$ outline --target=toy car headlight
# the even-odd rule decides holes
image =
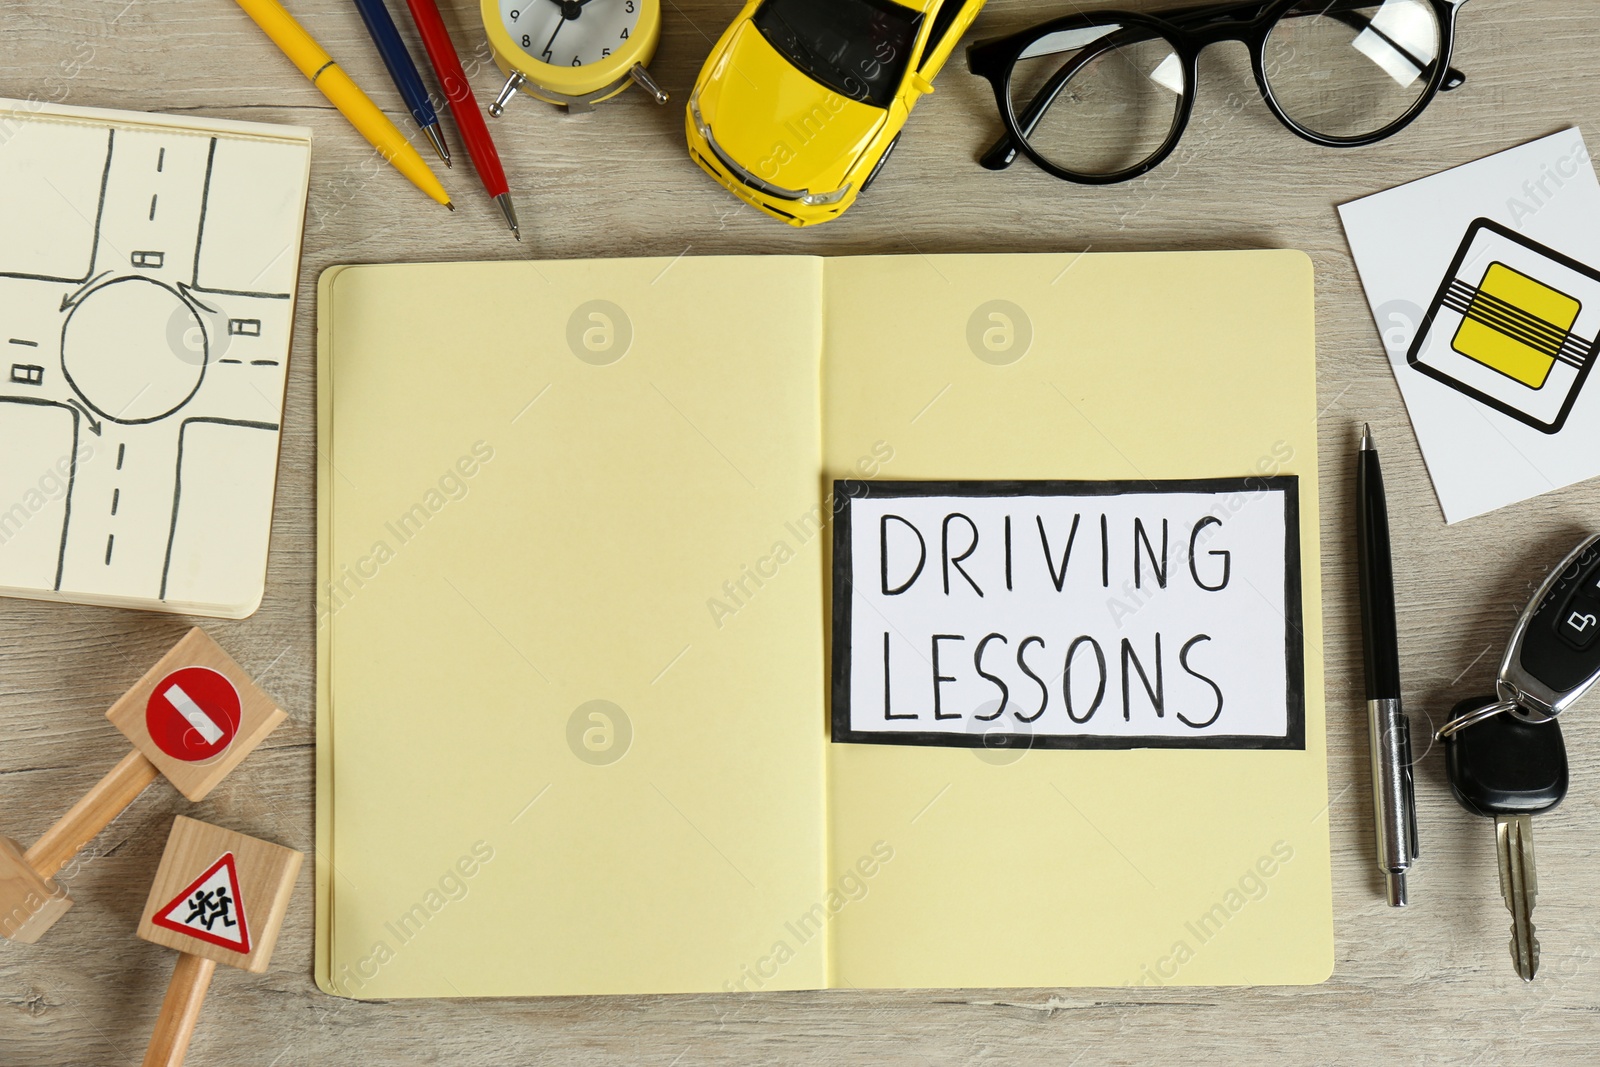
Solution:
[[[833,204],[838,202],[846,196],[852,187],[851,183],[847,183],[835,191],[824,193],[808,193],[801,198],[802,203],[808,206],[817,206]]]
[[[699,102],[701,87],[697,84],[688,101],[688,107],[691,117],[700,136],[708,141],[712,139],[712,132],[708,124],[705,120],[699,108]]]

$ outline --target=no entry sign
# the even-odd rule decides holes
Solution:
[[[237,734],[241,718],[241,701],[237,690],[231,681],[219,672],[206,667],[190,666],[172,672],[157,683],[147,702],[146,725],[151,739],[167,755],[186,762],[204,761],[226,750]]]

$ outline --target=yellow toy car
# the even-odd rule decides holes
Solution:
[[[869,187],[888,158],[916,101],[933,90],[933,80],[985,0],[751,0],[717,42],[698,78],[687,107],[687,137],[691,155],[702,168],[737,197],[796,227],[837,218]]]

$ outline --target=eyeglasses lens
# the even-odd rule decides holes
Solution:
[[[1423,96],[1437,68],[1443,31],[1432,4],[1422,0],[1385,0],[1373,4],[1353,0],[1305,0],[1288,9],[1269,33],[1262,57],[1265,76],[1273,98],[1290,120],[1312,133],[1335,138],[1358,138],[1378,133],[1407,115]]]
[[[1135,167],[1154,156],[1170,138],[1190,87],[1183,63],[1173,45],[1147,27],[1111,24],[1062,30],[1043,35],[1024,50],[1012,69],[1009,88],[1010,105],[1031,149],[1058,167],[1085,176],[1113,175]]]

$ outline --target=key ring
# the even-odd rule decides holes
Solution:
[[[1436,731],[1436,738],[1441,741],[1471,726],[1517,708],[1518,704],[1516,700],[1502,699],[1461,715],[1447,722]]]

